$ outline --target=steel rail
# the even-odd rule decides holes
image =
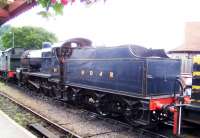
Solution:
[[[40,114],[30,108],[14,99],[15,98],[12,98],[9,96],[1,92],[0,91],[0,96],[2,96],[10,100],[14,103],[30,112],[42,119],[46,121],[48,123],[52,125],[62,131],[71,136],[71,138],[82,138],[82,137],[68,129],[63,127],[56,123],[52,121]]]

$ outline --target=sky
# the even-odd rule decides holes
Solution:
[[[39,11],[45,10],[38,6],[37,6],[13,19],[6,23],[16,27],[27,26],[33,26],[42,27],[46,29],[51,32],[55,33],[59,40],[60,41],[66,40],[70,38],[77,37],[83,37],[91,39],[94,43],[94,45],[101,46],[115,46],[125,44],[135,44],[144,46],[148,48],[153,48],[170,50],[184,43],[184,30],[186,22],[196,21],[200,21],[200,0],[108,0],[105,4],[103,0],[89,7],[79,3],[78,0],[73,5],[69,4],[70,5],[65,6],[63,16],[50,17],[50,19],[46,19],[37,14]]]

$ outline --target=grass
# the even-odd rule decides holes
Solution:
[[[41,120],[37,118],[29,112],[16,105],[13,103],[8,99],[0,96],[0,110],[2,110],[4,112],[15,121],[22,126],[26,128],[28,124],[39,122],[41,121]]]

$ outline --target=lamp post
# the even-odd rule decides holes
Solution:
[[[12,45],[14,49],[14,32],[12,32]]]
[[[10,35],[12,32],[12,46],[14,49],[14,36],[15,38],[13,30],[11,33],[10,31]]]

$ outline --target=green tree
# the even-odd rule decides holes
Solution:
[[[0,29],[0,50],[4,50],[3,46],[2,39],[1,39],[3,35],[11,30],[11,26],[9,25],[3,25],[5,26],[1,26]]]
[[[68,5],[72,5],[74,3],[78,2],[78,1],[87,6],[90,6],[99,1],[103,1],[101,0],[37,0],[38,4],[42,6],[45,10],[39,12],[38,14],[46,18],[48,18],[52,16],[58,15],[62,15],[64,10],[64,7]],[[106,2],[106,0],[102,0],[105,2]],[[31,1],[33,0],[29,0]]]
[[[26,27],[16,28],[11,27],[11,31],[4,34],[3,35],[1,39],[2,39],[3,48],[8,48],[12,47],[13,39],[13,32],[14,34],[14,46],[17,47],[21,47],[34,49],[38,49],[42,47],[42,43],[45,42],[52,42],[52,43],[57,41],[57,40],[56,36],[52,33],[49,32],[42,28],[35,27],[31,27],[27,26]]]

